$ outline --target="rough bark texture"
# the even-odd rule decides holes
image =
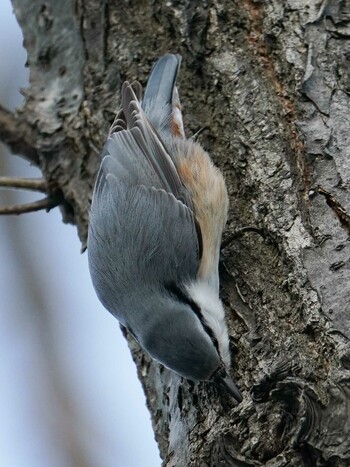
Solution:
[[[266,239],[247,234],[224,250],[221,275],[222,291],[232,338],[233,374],[244,395],[244,402],[236,408],[210,385],[188,383],[148,359],[133,341],[129,341],[148,400],[156,437],[166,466],[350,466],[350,244],[349,240],[350,218],[350,3],[346,0],[233,1],[229,0],[112,1],[82,0],[13,0],[15,12],[23,31],[30,70],[30,88],[25,91],[26,103],[16,116],[20,124],[31,128],[31,141],[26,145],[36,150],[40,166],[49,185],[49,194],[64,196],[63,219],[76,224],[83,246],[86,240],[88,209],[101,149],[119,102],[119,90],[124,79],[138,79],[144,84],[153,61],[167,50],[183,54],[179,86],[189,134],[206,127],[199,139],[225,174],[231,205],[227,234],[240,226],[252,225],[263,228]]]

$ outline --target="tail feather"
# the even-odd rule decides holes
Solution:
[[[158,131],[163,132],[169,132],[173,134],[182,133],[183,128],[182,123],[182,119],[178,97],[177,90],[175,85],[178,71],[181,63],[181,55],[167,54],[159,59],[154,65],[149,79],[147,85],[142,103],[142,107],[148,117]]]

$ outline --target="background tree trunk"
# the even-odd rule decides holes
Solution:
[[[199,139],[225,174],[231,205],[226,235],[241,226],[252,225],[264,229],[265,239],[251,233],[235,241],[224,250],[221,271],[222,295],[226,307],[232,341],[233,374],[244,395],[244,402],[236,407],[209,384],[190,384],[149,359],[130,338],[129,342],[147,397],[157,440],[165,466],[347,466],[350,462],[350,244],[349,240],[350,218],[350,116],[349,112],[350,74],[350,1],[255,0],[141,1],[53,0],[13,0],[14,11],[23,31],[30,72],[30,88],[25,90],[26,104],[13,116],[0,109],[0,138],[39,166],[48,182],[48,194],[62,199],[63,220],[76,223],[83,248],[86,241],[88,210],[100,152],[119,103],[119,93],[122,81],[139,79],[144,85],[154,60],[167,51],[183,54],[179,86],[189,136],[204,126]]]

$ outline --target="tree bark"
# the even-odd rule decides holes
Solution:
[[[26,102],[15,117],[25,138],[16,137],[16,125],[0,132],[1,139],[39,165],[48,184],[48,196],[62,196],[63,221],[76,223],[83,248],[86,242],[88,210],[101,149],[118,106],[120,86],[125,79],[146,82],[153,61],[167,51],[182,53],[183,59],[179,87],[189,136],[204,127],[199,139],[225,174],[231,205],[226,235],[243,226],[252,225],[263,229],[264,239],[253,233],[242,236],[224,249],[221,267],[221,292],[226,308],[232,344],[233,375],[244,394],[244,402],[236,407],[208,383],[190,384],[149,359],[130,337],[129,343],[145,392],[164,466],[281,466],[350,466],[350,216],[350,4],[348,0],[233,1],[229,0],[112,1],[82,0],[13,0],[14,10],[23,31],[30,72],[30,88],[25,90]]]

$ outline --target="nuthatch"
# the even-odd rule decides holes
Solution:
[[[143,98],[139,82],[123,84],[121,94],[121,108],[112,126],[101,156],[102,160],[94,190],[89,224],[88,243],[89,266],[94,287],[101,302],[130,332],[151,357],[185,378],[192,380],[214,381],[224,386],[239,403],[243,398],[228,373],[230,366],[229,340],[223,306],[219,298],[219,284],[218,265],[222,233],[227,219],[228,199],[224,179],[200,145],[185,137],[178,93],[175,83],[181,59],[178,55],[166,54],[154,64]]]

